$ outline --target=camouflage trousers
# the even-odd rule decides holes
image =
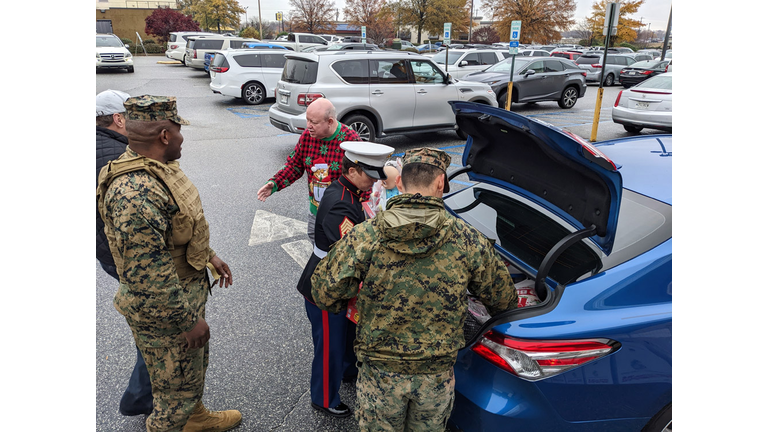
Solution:
[[[144,347],[140,348],[148,370],[152,387],[153,403],[153,411],[146,420],[147,432],[180,432],[186,424],[195,407],[196,403],[202,399],[206,370],[208,365],[209,347],[207,343],[203,348],[188,350],[180,346],[168,347]]]
[[[361,432],[398,431],[444,431],[453,408],[455,380],[453,369],[437,374],[418,374],[412,375],[382,371],[366,363],[358,363],[359,371],[356,388],[357,402],[356,418]]]

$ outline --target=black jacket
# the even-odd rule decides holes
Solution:
[[[327,188],[322,197],[316,218],[315,231],[315,246],[323,252],[328,252],[333,244],[338,240],[355,225],[365,221],[365,216],[360,199],[361,195],[368,191],[358,190],[354,184],[342,175]],[[297,285],[297,289],[305,298],[314,303],[311,291],[311,278],[314,271],[321,259],[317,254],[313,253],[308,262]]]
[[[96,177],[98,186],[98,176],[101,169],[104,166],[111,160],[117,159],[125,150],[128,143],[127,137],[119,133],[96,125]],[[96,256],[99,261],[106,272],[116,279],[119,279],[117,274],[115,265],[104,230],[104,225],[97,208],[96,215]]]

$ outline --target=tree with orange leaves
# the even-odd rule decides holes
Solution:
[[[483,9],[491,11],[495,22],[494,29],[501,35],[508,36],[512,20],[521,20],[521,32],[520,43],[525,44],[537,43],[546,44],[558,42],[561,38],[561,32],[569,30],[575,22],[573,17],[576,9],[575,0],[482,0]]]
[[[385,0],[346,0],[346,5],[344,9],[344,14],[350,24],[359,27],[366,26],[366,36],[367,42],[377,44],[382,43],[385,39],[394,37],[394,27],[392,15],[385,10]]]
[[[611,46],[617,46],[623,42],[634,42],[637,38],[637,31],[641,29],[642,25],[640,21],[629,18],[629,16],[636,13],[645,0],[625,0],[620,3],[620,10],[619,21],[617,25],[617,34],[611,38]],[[586,19],[592,24],[592,28],[602,29],[605,23],[606,2],[595,2],[592,6],[592,15]],[[601,31],[595,36],[598,40],[602,39],[604,42],[604,38]]]

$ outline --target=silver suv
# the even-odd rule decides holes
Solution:
[[[272,125],[286,131],[301,134],[306,128],[306,107],[315,99],[324,97],[333,102],[339,120],[357,132],[363,140],[374,142],[378,138],[390,135],[446,130],[455,130],[460,137],[465,139],[466,135],[456,125],[455,115],[447,102],[456,100],[471,101],[498,107],[494,92],[487,84],[459,81],[444,73],[430,58],[413,53],[397,51],[349,51],[305,53],[287,53],[285,66],[275,93],[276,101],[269,110],[269,118]]]
[[[587,71],[586,82],[599,82],[602,74],[603,63],[603,54],[598,51],[586,53],[580,56],[575,62],[583,70]],[[618,82],[619,74],[620,70],[631,64],[635,63],[635,59],[629,56],[620,54],[611,54],[610,51],[607,55],[607,62],[604,79],[604,86],[611,86]]]

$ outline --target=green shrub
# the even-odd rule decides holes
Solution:
[[[121,38],[121,40],[124,44],[128,44],[133,45],[134,43],[133,41],[127,38]]]
[[[144,50],[140,45],[130,44],[129,50],[132,54],[136,55],[140,54],[144,54],[145,49],[147,54],[156,54],[165,52],[165,48],[162,46],[155,43],[150,43],[144,42]]]
[[[147,38],[149,39],[144,39],[143,42],[145,45],[146,46],[148,44],[154,44],[156,43],[154,39],[151,39]]]
[[[402,51],[407,51],[411,52],[418,53],[418,50],[416,48],[410,47],[405,47],[407,48],[402,48]]]
[[[246,27],[240,31],[239,36],[245,38],[250,38],[261,39],[258,30],[252,27]]]

